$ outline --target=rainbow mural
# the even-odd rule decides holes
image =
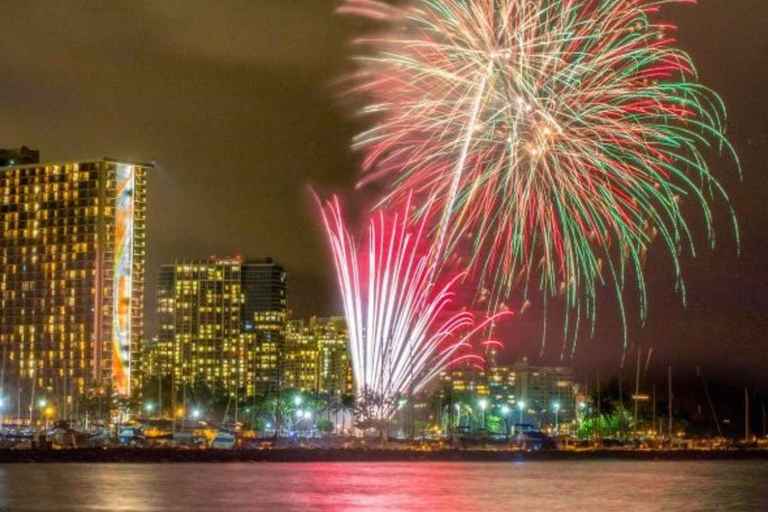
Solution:
[[[115,239],[115,250],[113,292],[112,343],[112,354],[113,384],[117,395],[128,396],[131,390],[131,308],[132,289],[134,210],[135,166],[117,163],[116,174],[116,199],[115,214],[116,218]]]

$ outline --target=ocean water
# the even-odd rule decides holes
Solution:
[[[511,463],[336,463],[162,464],[32,464],[0,465],[0,511],[85,512],[89,511],[142,512],[339,511],[526,511],[682,512],[687,511],[768,511],[768,462],[539,461]]]

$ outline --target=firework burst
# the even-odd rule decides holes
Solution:
[[[687,197],[701,204],[710,239],[714,243],[710,205],[714,195],[728,199],[704,158],[711,148],[733,152],[723,134],[724,108],[716,94],[693,81],[697,73],[690,58],[674,46],[672,25],[651,23],[650,17],[664,4],[696,0],[415,0],[400,8],[369,0],[348,0],[339,11],[379,20],[385,28],[357,42],[362,46],[352,92],[368,101],[362,113],[372,116],[374,126],[357,137],[353,145],[364,153],[364,181],[379,181],[389,186],[383,203],[401,202],[411,191],[437,208],[419,213],[432,218],[439,254],[467,253],[472,274],[492,304],[533,283],[545,297],[564,295],[570,310],[594,319],[596,289],[602,282],[614,283],[621,307],[626,275],[636,274],[641,296],[641,318],[646,314],[642,265],[647,248],[656,237],[664,241],[682,287],[679,260],[682,248],[694,246],[679,203]]]
[[[425,222],[413,225],[409,217],[410,202],[406,201],[404,210],[390,217],[379,211],[369,223],[365,243],[359,247],[346,228],[338,199],[334,198],[321,206],[327,236],[331,246],[350,336],[350,356],[357,397],[367,399],[369,409],[366,415],[378,420],[387,420],[395,412],[397,399],[419,392],[442,370],[450,364],[473,359],[482,359],[471,351],[470,340],[511,312],[503,311],[478,322],[468,311],[451,314],[449,310],[460,274],[441,285],[435,285],[436,261],[432,252],[435,246],[424,239]]]

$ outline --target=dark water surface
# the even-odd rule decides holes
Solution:
[[[700,462],[547,461],[511,463],[421,463],[191,464],[34,464],[0,465],[0,512],[30,511],[84,512],[93,511],[144,512],[335,511],[539,511],[738,511],[768,511],[768,462]]]

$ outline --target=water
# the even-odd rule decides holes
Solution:
[[[516,463],[331,463],[292,464],[56,464],[0,465],[0,511],[113,512],[369,511],[464,511],[621,511],[664,512],[705,511],[768,511],[768,462],[692,462],[548,461]]]

